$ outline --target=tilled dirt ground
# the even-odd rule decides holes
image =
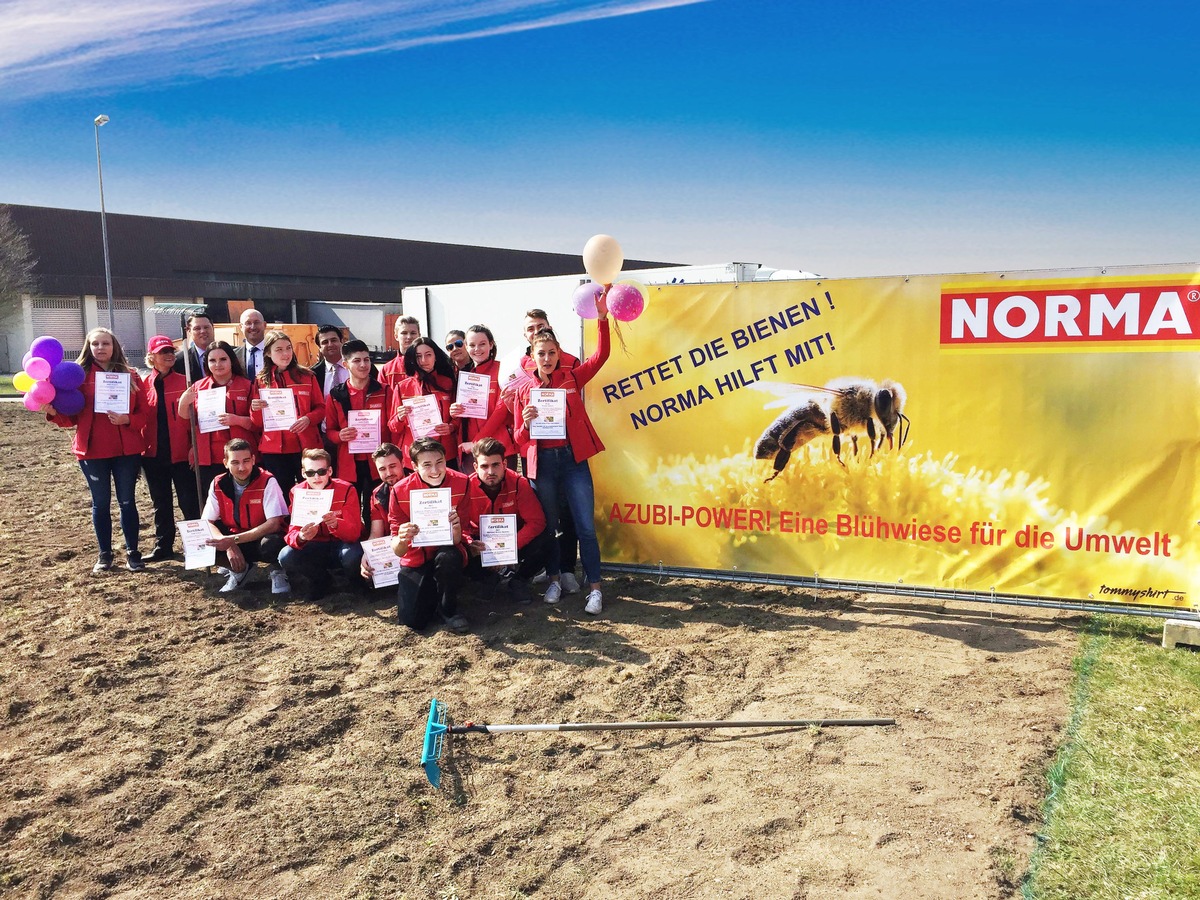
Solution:
[[[1045,768],[1065,722],[1067,692],[1080,619],[1066,614],[924,603],[867,595],[624,576],[608,579],[603,617],[586,617],[575,594],[558,608],[513,606],[473,589],[464,600],[472,634],[413,633],[395,625],[392,594],[335,593],[319,604],[273,603],[263,574],[237,595],[217,595],[218,577],[163,562],[142,573],[89,574],[95,553],[84,482],[63,433],[13,404],[1,404],[0,541],[6,578],[0,592],[0,895],[67,898],[360,897],[634,898],[785,897],[983,898],[1012,896],[1033,848]],[[497,722],[895,717],[895,727],[455,736],[443,761],[442,790],[430,787],[418,763],[426,716],[431,696],[445,701],[452,719]]]

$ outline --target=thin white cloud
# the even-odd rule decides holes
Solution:
[[[401,50],[423,45],[472,39],[694,4],[707,0],[335,0],[330,4],[296,0],[119,0],[65,4],[58,0],[0,0],[0,102],[82,91],[108,90],[125,85],[152,85],[312,62],[321,59]]]

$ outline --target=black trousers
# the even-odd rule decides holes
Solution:
[[[153,457],[142,457],[142,467],[152,503],[155,535],[155,549],[172,550],[176,534],[173,505],[176,499],[183,520],[192,520],[200,518],[200,504],[193,471],[186,462],[173,463]]]
[[[553,538],[548,531],[544,530],[524,547],[518,550],[518,563],[515,570],[515,577],[522,580],[528,580],[545,568],[550,542]],[[480,578],[489,572],[497,572],[501,570],[495,568],[485,569],[482,565],[479,557],[472,556],[469,561],[467,573],[473,578]]]
[[[260,466],[270,472],[276,479],[283,492],[285,498],[290,498],[290,489],[302,480],[301,472],[301,452],[294,453],[279,454],[259,453],[257,461]]]
[[[463,581],[465,567],[462,553],[457,546],[438,548],[434,558],[420,567],[401,566],[398,587],[398,622],[415,630],[424,629],[437,614],[448,617],[453,616],[457,608],[457,593]]]
[[[268,568],[277,566],[279,555],[285,545],[283,534],[277,532],[265,536],[253,542],[242,543],[237,545],[248,565],[262,562],[268,564]],[[228,566],[228,555],[224,552],[218,550],[217,557],[218,564]],[[218,522],[217,528],[223,533],[228,534],[232,533],[232,529],[228,529]]]

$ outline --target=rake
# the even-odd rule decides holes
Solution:
[[[894,725],[896,720],[889,718],[712,721],[668,721],[589,723],[499,724],[476,724],[469,721],[461,725],[447,725],[447,713],[445,704],[435,698],[431,702],[424,738],[421,762],[430,783],[436,788],[440,787],[440,761],[445,751],[448,735],[476,733],[489,734],[505,734],[514,733],[689,729],[833,727],[852,726],[881,726]]]

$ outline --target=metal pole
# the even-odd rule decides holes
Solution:
[[[115,334],[115,312],[112,285],[103,185],[99,129],[110,120],[108,116],[101,114],[94,119],[100,200],[103,246],[103,254],[105,269],[106,288],[109,314],[109,327]]]

